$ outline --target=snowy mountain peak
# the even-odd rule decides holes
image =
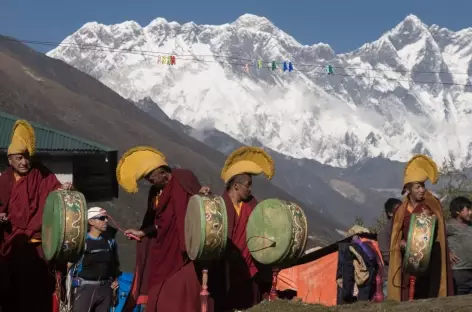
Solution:
[[[248,13],[241,15],[234,23],[246,26],[258,26],[261,24],[272,24],[266,17],[258,16],[259,15],[249,14]]]
[[[469,82],[468,71],[472,76],[472,29],[453,32],[437,26],[426,26],[416,15],[410,15],[374,42],[365,44],[357,50],[337,55],[328,44],[302,45],[266,18],[245,13],[234,22],[221,25],[198,25],[192,22],[181,24],[157,18],[144,28],[132,21],[110,26],[90,22],[63,41],[74,45],[62,45],[49,52],[49,56],[60,59],[97,78],[123,96],[136,102],[149,97],[170,117],[195,128],[215,128],[246,144],[256,141],[274,150],[293,157],[314,159],[326,164],[343,167],[357,163],[365,158],[381,156],[405,162],[415,153],[428,153],[440,163],[452,154],[460,165],[472,165],[472,134],[467,130],[472,120],[472,110],[468,104],[472,101],[471,88],[463,85]],[[264,67],[273,61],[292,61],[296,70],[290,73],[278,70],[258,69],[256,60],[264,60]],[[163,65],[158,56],[171,54],[176,56],[177,63],[173,66]],[[90,52],[79,46],[92,43],[114,49]],[[330,63],[335,69],[335,75],[326,75],[323,68]],[[251,70],[247,73],[242,70],[245,65]]]

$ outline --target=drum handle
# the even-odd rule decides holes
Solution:
[[[272,271],[272,283],[269,297],[269,301],[274,301],[274,300],[278,299],[277,288],[277,283],[278,279],[279,269],[275,268],[273,268]]]
[[[203,269],[202,272],[202,289],[200,294],[201,302],[201,312],[207,312],[208,310],[208,298],[209,294],[208,289],[208,271],[207,269]]]
[[[415,292],[416,276],[412,275],[410,275],[409,280],[409,301],[413,301],[414,299]]]

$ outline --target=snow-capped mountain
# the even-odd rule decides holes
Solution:
[[[61,45],[47,54],[51,57],[60,59],[98,79],[124,97],[136,102],[149,97],[171,118],[194,128],[214,129],[228,134],[241,142],[258,142],[277,152],[297,158],[307,158],[338,167],[346,167],[366,158],[381,156],[394,160],[407,161],[412,154],[420,152],[430,154],[439,162],[452,155],[459,165],[472,165],[472,133],[465,130],[472,123],[472,96],[469,78],[472,73],[472,28],[454,32],[436,25],[428,26],[415,16],[409,15],[402,22],[375,41],[347,54],[336,54],[328,44],[303,45],[263,17],[246,14],[231,23],[218,26],[171,22],[159,17],[144,27],[131,20],[117,25],[104,25],[94,22],[88,23],[63,41]],[[272,61],[293,63],[295,68],[293,72],[257,68],[257,60],[263,60],[265,68]],[[176,66],[159,64],[159,56],[176,55]],[[324,68],[329,64],[333,66],[335,75],[327,75]],[[246,63],[250,68],[249,73],[242,70]]]

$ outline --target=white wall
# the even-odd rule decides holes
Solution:
[[[67,182],[72,183],[73,181],[73,165],[72,161],[50,161],[44,160],[43,164],[54,173],[55,173],[58,179],[61,183],[65,183]]]

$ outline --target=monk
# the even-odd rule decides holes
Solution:
[[[124,233],[138,237],[136,268],[130,296],[125,304],[125,311],[133,311],[136,304],[146,305],[146,311],[151,312],[157,311],[176,312],[196,312],[200,310],[200,294],[201,286],[200,277],[193,262],[188,259],[186,252],[184,229],[184,220],[189,199],[192,195],[211,192],[208,187],[202,187],[196,177],[191,171],[184,169],[171,169],[162,153],[151,147],[142,146],[131,149],[122,156],[117,168],[117,178],[121,187],[128,193],[134,193],[138,191],[137,181],[143,178],[152,184],[148,198],[148,208],[140,230],[130,229]]]
[[[23,120],[18,120],[14,125],[11,143],[8,149],[8,156],[9,166],[0,176],[0,212],[4,220],[1,225],[0,257],[2,262],[0,266],[0,282],[1,288],[0,305],[4,312],[27,312],[31,311],[46,312],[51,312],[55,286],[54,269],[46,262],[41,245],[41,236],[42,216],[45,202],[49,193],[58,189],[71,189],[71,183],[62,185],[53,173],[43,166],[38,164],[32,164],[31,159],[35,151],[35,135],[34,130],[28,122]]]
[[[415,288],[415,299],[434,298],[453,295],[453,288],[448,246],[445,231],[445,221],[441,204],[437,198],[425,188],[425,182],[429,179],[432,183],[436,183],[439,175],[436,163],[426,155],[415,155],[408,163],[405,168],[403,192],[406,196],[404,200],[394,215],[392,227],[392,233],[390,247],[390,257],[388,279],[388,289],[389,299],[397,301],[405,301],[409,299],[409,275],[403,272],[402,264],[408,236],[411,216],[415,213],[419,214],[423,213],[437,215],[437,232],[434,237],[435,241],[431,253],[430,264],[427,273],[417,277]]]
[[[220,266],[223,267],[223,274],[218,274],[224,278],[219,281],[220,287],[214,287],[209,290],[219,298],[215,308],[220,311],[246,310],[262,301],[262,293],[270,291],[271,277],[271,269],[255,262],[247,246],[246,237],[246,227],[250,214],[258,203],[252,194],[252,175],[265,174],[269,180],[274,176],[274,166],[272,158],[263,149],[256,147],[241,147],[228,156],[221,173],[221,177],[226,186],[223,196],[227,208],[228,220],[228,249]]]

